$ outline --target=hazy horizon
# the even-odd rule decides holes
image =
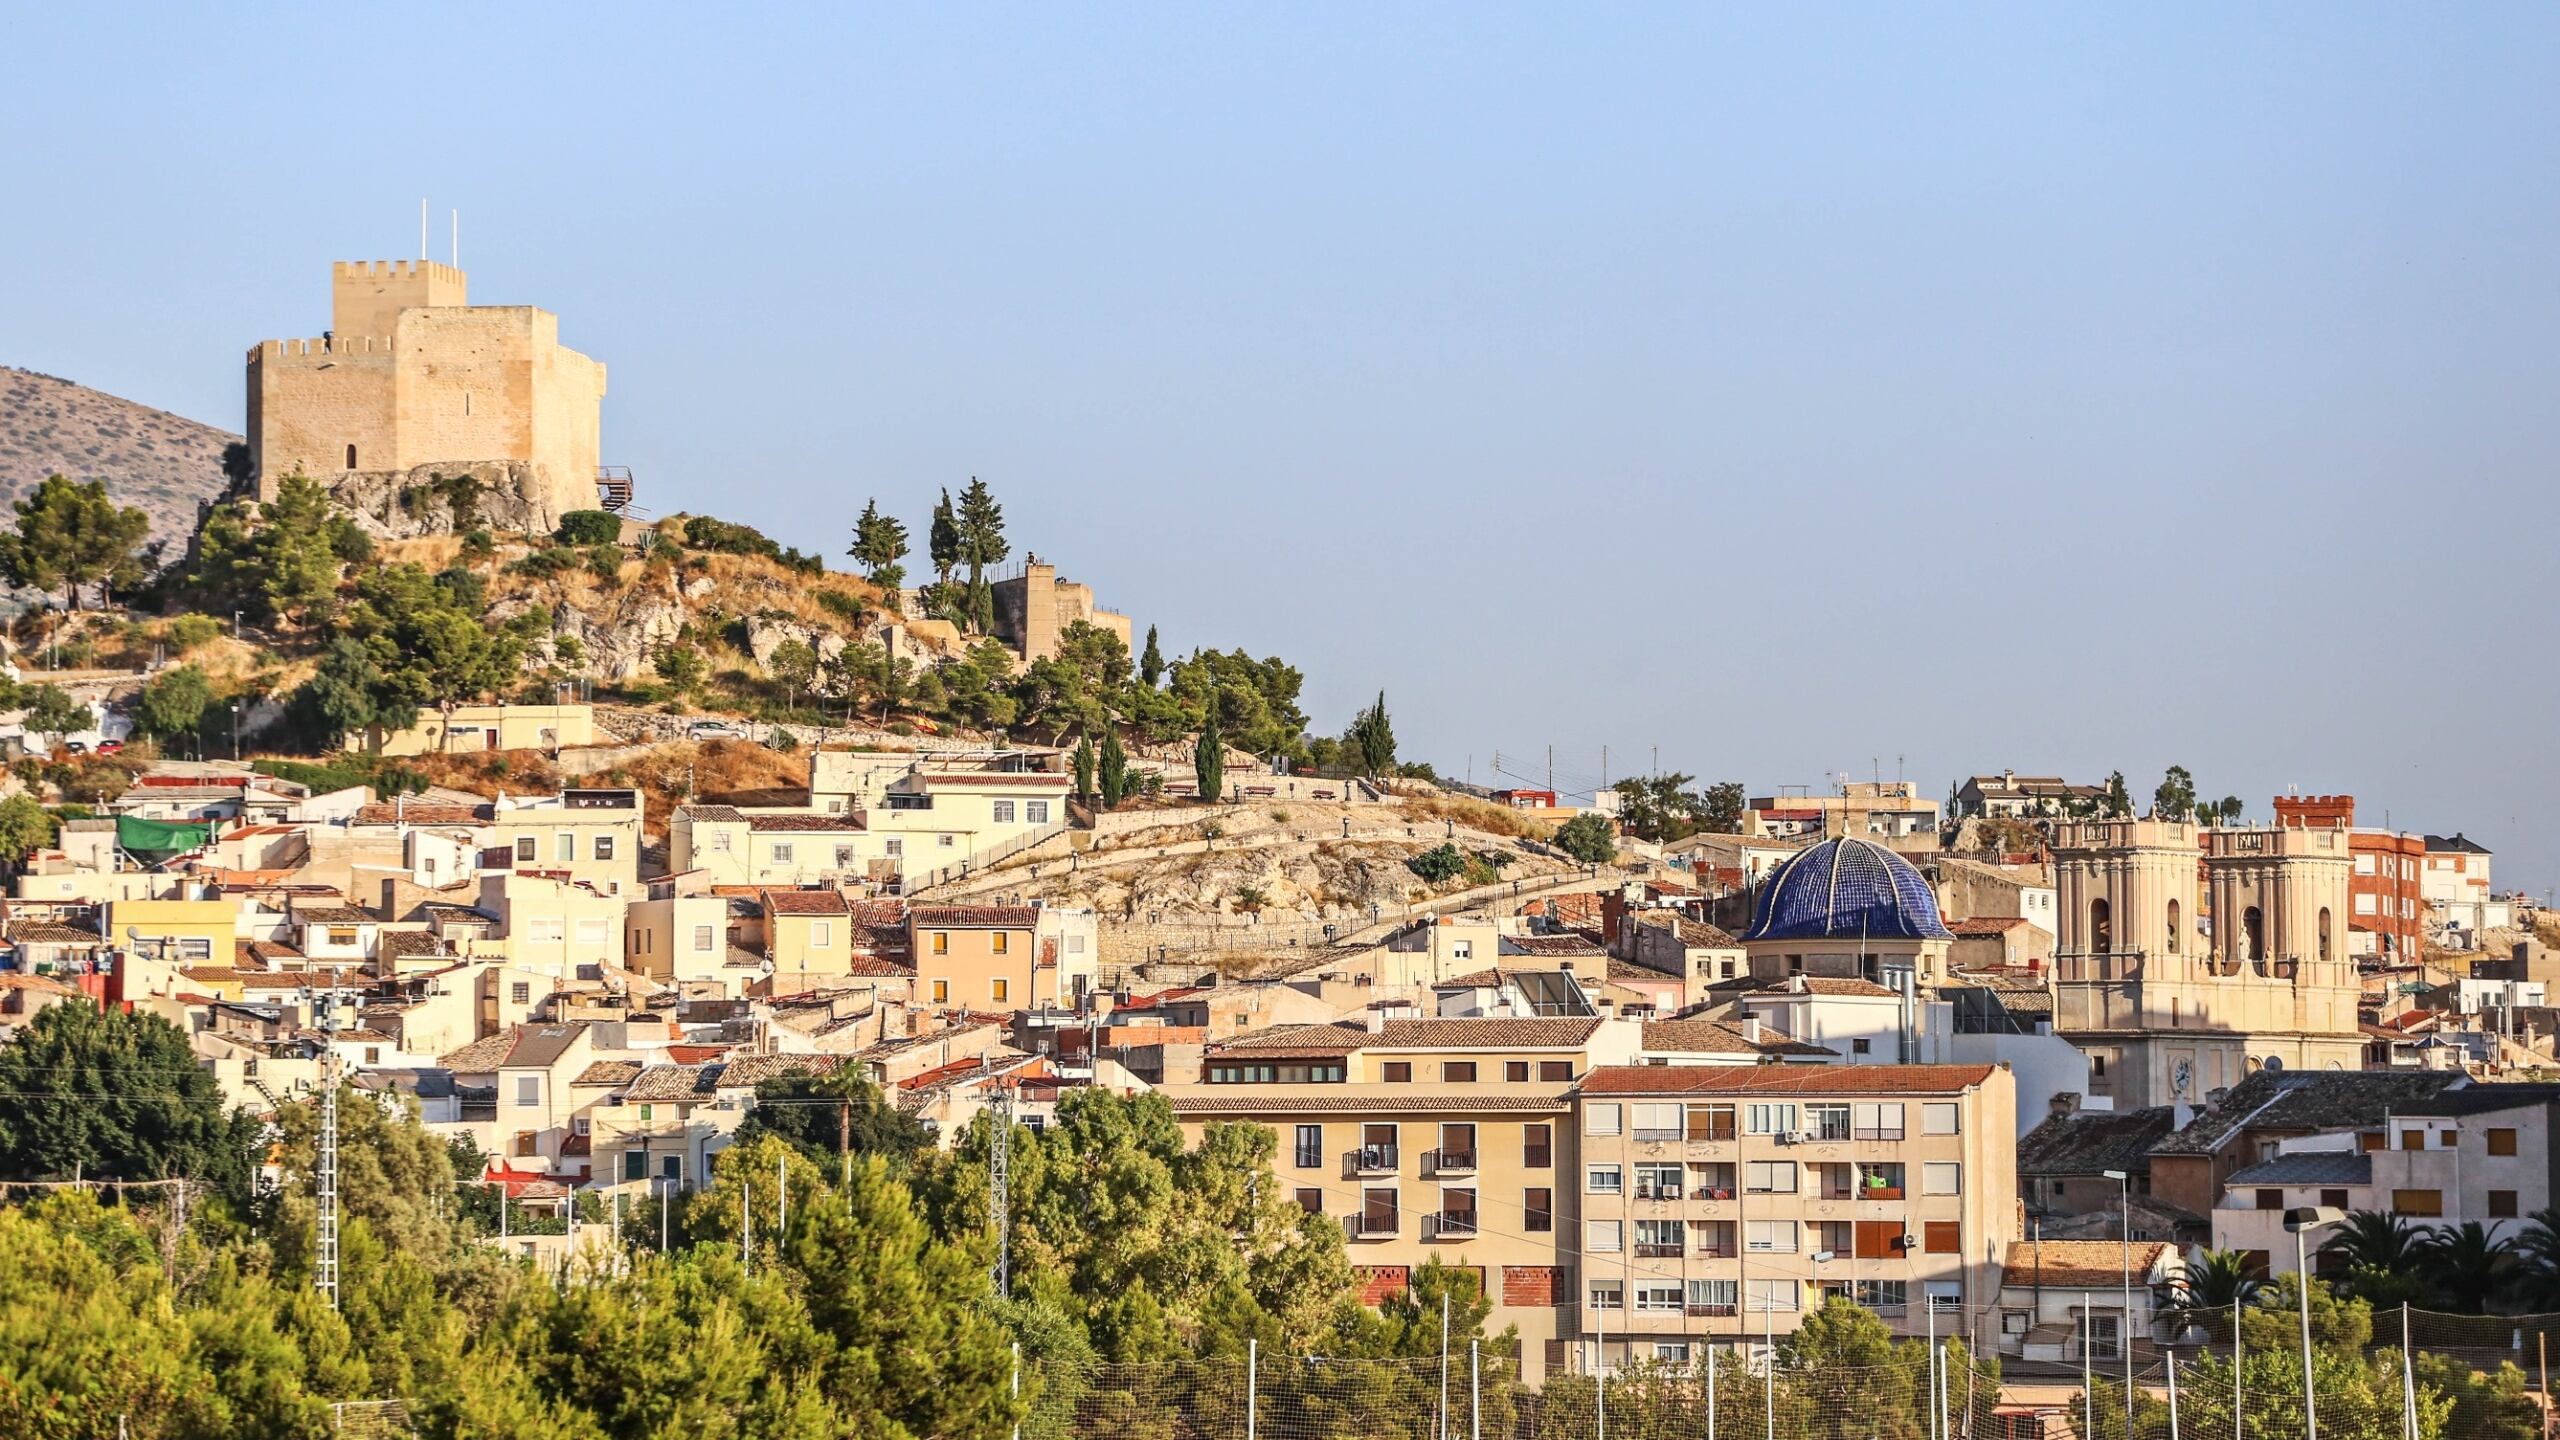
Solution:
[[[917,533],[938,489],[982,475],[1005,505],[1016,554],[1033,549],[1179,651],[1240,647],[1299,665],[1320,734],[1384,686],[1405,754],[1485,782],[1495,753],[1579,785],[1660,765],[1759,792],[1902,772],[1935,798],[1969,772],[2124,773],[2139,803],[2173,762],[2264,818],[2277,791],[2355,792],[2362,822],[2474,837],[2495,849],[2502,890],[2560,880],[2560,777],[2538,741],[2559,686],[2534,647],[2555,438],[2549,352],[2560,329],[2560,14],[2543,7],[1821,11],[1519,8],[520,12],[463,5],[383,20],[332,10],[16,16],[17,216],[0,234],[0,359],[237,430],[245,349],[326,328],[328,262],[414,255],[421,195],[443,260],[455,207],[474,300],[555,310],[564,341],[608,365],[604,459],[634,469],[643,507],[740,519],[841,566],[853,517],[874,494]]]

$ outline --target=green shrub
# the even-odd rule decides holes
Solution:
[[[575,510],[563,515],[554,537],[566,545],[584,548],[604,544],[619,544],[622,522],[618,516],[604,510]]]
[[[170,643],[181,653],[189,652],[206,644],[219,637],[222,629],[220,622],[207,615],[191,613],[177,617],[169,625],[168,636]]]

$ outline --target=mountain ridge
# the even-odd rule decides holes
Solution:
[[[142,508],[151,519],[150,539],[166,542],[169,554],[180,552],[197,526],[199,502],[218,497],[229,485],[221,467],[224,448],[242,438],[237,434],[57,377],[17,367],[0,366],[0,502],[20,498],[57,472],[75,481],[102,480],[117,504]],[[12,518],[0,510],[0,525]]]

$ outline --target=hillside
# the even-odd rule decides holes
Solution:
[[[56,378],[20,369],[0,367],[0,501],[17,498],[56,472],[78,481],[102,478],[118,503],[144,508],[152,520],[151,538],[168,542],[171,552],[181,549],[196,525],[198,502],[219,494],[226,486],[220,463],[225,446],[241,439],[238,435]]]

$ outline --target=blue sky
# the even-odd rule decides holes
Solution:
[[[651,509],[703,508],[834,553],[868,494],[920,523],[938,486],[987,477],[1017,537],[1182,648],[1237,645],[1300,663],[1323,730],[1384,685],[1406,749],[1454,771],[1554,746],[1570,775],[1649,762],[1764,788],[1900,766],[1936,791],[1971,770],[2126,771],[2139,794],[2179,761],[2213,794],[2350,790],[2401,827],[2467,832],[2500,850],[2502,883],[2560,880],[2548,630],[2560,294],[2560,10],[2469,7],[503,7],[22,13],[11,20],[11,214],[0,241],[0,358],[236,428],[244,348],[325,328],[327,261],[413,254],[418,198],[460,211],[474,299],[555,309],[566,341],[608,362],[607,460],[633,466]]]

